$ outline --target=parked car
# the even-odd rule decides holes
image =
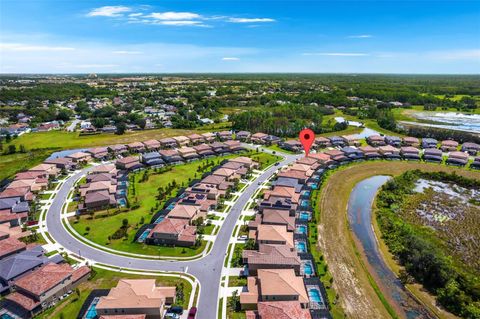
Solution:
[[[167,313],[164,317],[164,319],[179,319],[180,317],[180,315],[175,313]]]
[[[197,313],[197,309],[196,307],[192,307],[189,311],[188,315],[188,319],[195,319],[196,313]]]
[[[181,315],[182,313],[183,315],[183,307],[179,306],[173,306],[168,309],[167,313],[172,313]]]

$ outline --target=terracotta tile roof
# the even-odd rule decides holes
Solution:
[[[191,219],[199,212],[199,208],[197,206],[191,205],[185,205],[177,204],[167,215],[168,218],[184,218]]]
[[[405,137],[404,136],[403,141],[407,143],[415,144],[419,143],[419,139],[414,137]]]
[[[42,171],[28,171],[24,172],[21,172],[16,174],[15,176],[15,180],[20,180],[35,179],[39,177],[43,177],[47,176],[46,172]]]
[[[235,174],[235,170],[230,169],[226,168],[219,168],[212,172],[213,175],[227,177],[227,178],[230,177]]]
[[[247,291],[242,292],[240,295],[240,303],[243,304],[255,304],[258,302],[259,296],[257,279],[254,277],[248,277],[247,280]]]
[[[260,224],[258,226],[257,233],[256,238],[257,236],[257,241],[265,241],[284,242],[288,245],[293,247],[294,242],[293,241],[293,232],[288,232],[286,226],[280,225],[268,225]]]
[[[372,135],[367,138],[369,141],[382,142],[384,141],[384,137],[379,135]]]
[[[121,279],[115,288],[112,288],[107,296],[101,297],[96,307],[98,309],[133,309],[150,308],[159,309],[163,307],[166,298],[175,298],[176,287],[157,287],[155,283],[155,279]]]
[[[168,234],[172,234],[178,236],[178,240],[185,241],[195,241],[196,236],[195,235],[196,231],[196,227],[188,225],[189,221],[184,219],[165,218],[154,227],[150,234],[152,238],[154,233]]]
[[[15,282],[15,285],[35,295],[39,296],[49,290],[60,284],[64,280],[70,277],[75,272],[69,264],[54,264],[50,263],[22,277]]]
[[[0,258],[18,251],[22,250],[26,248],[26,244],[22,242],[15,238],[5,238],[7,239],[0,240]]]
[[[256,138],[259,139],[264,138],[268,136],[268,134],[263,133],[259,132],[257,133],[256,133],[251,136],[252,138]]]
[[[143,144],[148,148],[158,148],[160,146],[160,142],[158,140],[152,139],[150,140],[144,141]]]
[[[128,156],[117,160],[117,163],[126,164],[134,163],[139,162],[139,160],[138,156]]]
[[[459,143],[455,141],[451,140],[445,140],[441,142],[442,147],[443,146],[452,147],[457,147]]]
[[[26,310],[30,311],[37,307],[40,303],[40,302],[33,299],[25,295],[18,292],[14,292],[6,297],[6,299],[15,303],[19,305]]]
[[[202,151],[211,150],[211,146],[207,144],[204,143],[196,146],[193,146],[193,149],[197,151],[197,152]]]
[[[289,169],[282,171],[278,174],[278,177],[285,177],[297,179],[302,180],[307,180],[308,178],[308,177],[304,172],[293,170],[287,170]]]
[[[73,272],[72,277],[72,281],[75,282],[82,278],[88,274],[90,274],[91,270],[88,266],[81,266]]]
[[[276,186],[271,190],[266,190],[264,193],[264,199],[268,200],[271,197],[277,197],[288,198],[292,199],[292,203],[297,203],[299,202],[300,194],[295,192],[295,188],[293,187],[280,186]]]
[[[263,223],[266,224],[285,225],[289,231],[293,231],[295,228],[295,218],[294,216],[290,216],[288,211],[284,210],[266,209],[264,209],[262,214],[263,216]]]
[[[303,309],[298,301],[279,301],[275,302],[258,302],[258,313],[261,319],[311,319],[311,315],[308,309]]]
[[[242,253],[242,257],[248,259],[248,264],[289,265],[300,265],[301,260],[294,248],[282,245],[259,244],[259,251],[249,250],[244,250]]]
[[[322,163],[325,163],[331,161],[331,159],[330,155],[323,153],[309,153],[309,157],[316,159]]]
[[[401,152],[404,153],[413,153],[418,154],[419,152],[419,150],[417,148],[410,146],[406,147],[401,147]]]
[[[251,158],[243,156],[241,156],[229,160],[229,162],[240,163],[244,164],[249,165],[253,164],[254,162]]]
[[[179,143],[188,142],[189,140],[189,138],[185,136],[176,136],[172,138]]]
[[[78,152],[65,156],[69,158],[80,159],[88,157],[90,157],[90,154],[89,154],[82,152]]]
[[[187,136],[190,140],[195,140],[202,139],[203,141],[204,137],[198,134],[195,133]]]
[[[202,182],[200,183],[207,184],[212,184],[217,185],[222,183],[226,181],[225,177],[216,175],[209,175],[200,181]]]
[[[297,277],[293,269],[259,269],[257,277],[260,282],[261,294],[263,296],[298,296],[298,301],[302,303],[306,303],[309,301],[302,277]]]
[[[453,151],[455,152],[450,152],[449,154],[449,158],[455,158],[459,159],[466,160],[468,159],[468,155],[466,153],[458,151]]]
[[[205,132],[207,133],[202,133],[201,135],[206,138],[210,138],[215,137],[215,134],[214,134],[210,132]]]
[[[145,145],[142,143],[137,141],[135,142],[134,142],[127,144],[127,147],[130,148],[137,149],[141,149],[145,148]]]

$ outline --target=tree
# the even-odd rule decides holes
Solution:
[[[8,148],[8,154],[14,154],[16,151],[16,146],[12,144],[13,145],[9,145]]]
[[[230,308],[234,311],[238,311],[240,307],[240,301],[237,290],[234,290],[230,299]]]
[[[126,124],[123,122],[118,122],[116,125],[116,134],[121,135],[123,135],[125,133],[126,129]]]
[[[129,224],[128,218],[127,220],[126,218],[122,220],[122,226],[123,228],[127,228]]]

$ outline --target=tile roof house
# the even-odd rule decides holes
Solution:
[[[184,136],[175,136],[173,138],[180,147],[188,145],[190,143],[190,139],[188,137]]]
[[[325,153],[309,153],[308,157],[315,159],[323,166],[327,166],[333,163],[331,156]]]
[[[48,159],[43,162],[46,164],[51,164],[56,165],[56,167],[60,169],[64,169],[69,170],[75,168],[76,166],[72,159],[71,158],[63,157],[58,157],[60,158]]]
[[[103,165],[94,166],[90,172],[89,174],[108,174],[115,175],[117,174],[117,170],[114,164],[101,164]]]
[[[369,145],[365,146],[359,147],[360,151],[362,151],[366,159],[376,159],[381,157],[377,149],[376,148]]]
[[[402,141],[403,142],[402,144],[406,146],[418,147],[420,146],[420,142],[418,138],[412,137],[404,137]]]
[[[30,191],[30,187],[20,187],[18,188],[8,188],[1,192],[0,194],[0,198],[14,198],[18,197],[23,201],[30,201],[34,199],[35,195]]]
[[[238,131],[235,136],[237,140],[244,141],[246,141],[250,139],[251,135],[251,133],[247,131]]]
[[[202,144],[196,145],[192,147],[197,153],[199,156],[204,157],[214,156],[215,154],[215,153],[210,145],[203,143]]]
[[[56,300],[61,296],[73,289],[80,283],[88,279],[90,272],[90,268],[83,266],[75,270],[68,264],[59,264],[49,263],[23,276],[19,279],[15,281],[14,285],[16,292],[8,295],[5,299],[26,311],[32,316],[37,313],[43,308],[47,308],[52,301]]]
[[[30,211],[30,207],[29,207],[28,203],[29,202],[21,201],[20,197],[11,197],[9,198],[1,198],[0,201],[0,212],[6,212],[15,214],[22,213],[27,213]]]
[[[109,155],[107,147],[96,147],[98,148],[93,148],[86,150],[86,153],[90,154],[93,158],[97,159],[101,159],[105,158]]]
[[[199,158],[199,156],[196,152],[194,148],[190,147],[182,147],[177,150],[179,154],[184,160],[189,161],[194,160]]]
[[[293,233],[288,231],[286,226],[274,225],[267,225],[261,224],[257,226],[257,229],[254,234],[255,235],[255,239],[258,244],[288,245],[293,248],[294,244],[293,237]]]
[[[341,148],[341,150],[345,156],[352,160],[359,160],[364,158],[364,153],[359,149],[354,147],[348,146]]]
[[[154,139],[152,139],[150,140],[144,141],[143,144],[145,145],[146,149],[150,151],[154,151],[159,149],[161,145],[159,141]]]
[[[229,162],[238,163],[240,163],[245,167],[249,169],[251,169],[258,168],[259,164],[251,159],[251,158],[243,156],[238,156],[240,157],[233,158],[229,160]]]
[[[211,146],[213,151],[218,154],[221,154],[230,152],[229,146],[226,144],[222,142],[214,142],[209,145]]]
[[[130,152],[136,152],[134,153],[144,152],[146,149],[145,145],[142,143],[137,141],[135,142],[134,142],[127,144],[127,148],[128,148]]]
[[[264,199],[268,201],[271,197],[276,198],[286,198],[291,199],[292,204],[293,203],[298,204],[300,196],[300,192],[299,194],[294,187],[279,186],[275,185],[272,190],[265,190],[264,193]]]
[[[473,156],[477,154],[480,150],[480,145],[475,143],[469,142],[464,142],[461,149],[462,152],[467,152],[471,155]]]
[[[98,182],[89,183],[81,185],[80,184],[79,190],[80,194],[82,197],[89,193],[92,193],[100,191],[106,191],[110,194],[114,195],[115,194],[117,190],[117,186],[116,181],[112,182],[113,181],[100,181]]]
[[[114,288],[110,289],[108,295],[100,298],[96,306],[97,315],[103,316],[120,315],[124,316],[139,315],[145,315],[149,318],[162,318],[164,310],[164,305],[175,303],[176,287],[162,287],[156,286],[155,279],[121,279]]]
[[[22,242],[15,238],[10,237],[0,241],[0,259],[2,259],[25,250],[26,248],[26,244]]]
[[[220,131],[222,132],[218,132],[217,135],[221,141],[225,141],[234,139],[233,138],[232,133],[231,131]]]
[[[126,145],[122,144],[118,144],[116,145],[108,146],[109,151],[113,153],[118,155],[123,154],[124,154],[128,153],[128,149]]]
[[[259,302],[257,308],[259,309],[256,311],[252,311],[250,310],[246,311],[246,319],[272,319],[270,318],[279,319],[312,319],[312,317],[309,310],[302,308],[301,304],[297,301],[273,301],[269,302]]]
[[[386,142],[384,137],[379,135],[372,135],[367,137],[367,142],[372,146],[382,146],[386,145]]]
[[[385,158],[390,159],[399,159],[401,158],[400,153],[400,149],[397,148],[391,145],[385,145],[387,146],[382,146],[378,147],[378,150],[379,154]]]
[[[44,172],[49,175],[47,176],[55,177],[59,175],[60,171],[54,164],[47,164],[41,163],[43,164],[39,164],[29,169],[30,172]]]
[[[212,175],[224,177],[227,181],[233,181],[238,180],[241,176],[238,174],[237,174],[236,170],[225,168],[220,167],[212,172]]]
[[[417,148],[410,146],[403,146],[405,147],[401,147],[400,152],[401,156],[405,159],[410,160],[420,160],[419,150]]]
[[[194,133],[194,134],[189,135],[187,136],[189,139],[191,143],[191,144],[196,145],[200,144],[205,142],[205,138],[202,135]]]
[[[160,166],[165,164],[161,156],[158,152],[148,152],[150,153],[145,153],[141,155],[141,162],[146,165],[149,166]]]
[[[167,137],[159,140],[161,148],[173,148],[177,146],[177,143],[175,139]]]
[[[68,158],[73,159],[71,160],[75,163],[87,163],[91,161],[92,159],[91,155],[87,153],[83,152],[78,152],[65,156]]]
[[[331,143],[329,139],[325,137],[319,136],[321,137],[316,137],[315,140],[314,144],[316,148],[323,148],[330,147],[331,145]]]
[[[259,269],[293,269],[297,275],[300,275],[301,264],[301,260],[294,248],[284,245],[274,245],[260,244],[258,251],[254,250],[243,250],[242,257],[244,264],[248,265],[248,274],[255,276]]]
[[[310,178],[304,172],[296,170],[291,170],[287,168],[286,169],[282,169],[278,174],[277,176],[279,177],[283,177],[288,178],[297,179],[299,183],[303,184],[307,183],[305,182]]]
[[[141,164],[138,156],[129,156],[117,160],[116,163],[117,168],[124,170],[135,170],[143,167],[143,165]]]
[[[329,155],[331,160],[338,162],[343,162],[348,160],[348,159],[344,154],[342,151],[334,149],[330,150],[328,150],[324,152],[326,155]]]
[[[360,138],[354,135],[342,135],[341,138],[345,141],[346,145],[351,146],[360,146],[361,144]]]
[[[100,190],[102,191],[98,191],[87,193],[84,200],[85,208],[90,209],[98,209],[105,208],[111,206],[116,206],[117,203],[115,199],[115,196],[104,190]]]
[[[155,226],[150,233],[147,242],[153,244],[162,244],[184,246],[192,246],[195,244],[196,236],[196,227],[189,225],[189,221],[186,219],[169,218],[165,218],[157,224]]]
[[[456,151],[459,145],[459,143],[455,141],[451,140],[445,140],[441,142],[441,147],[440,145],[441,150],[445,152]]]
[[[209,143],[215,141],[216,137],[216,135],[210,132],[208,132],[200,134],[204,137],[205,141]]]
[[[440,162],[443,160],[443,153],[440,149],[434,148],[427,148],[424,150],[423,157],[425,161]]]
[[[31,192],[37,192],[46,189],[48,186],[48,179],[46,178],[38,178],[36,179],[17,179],[11,182],[6,188],[7,189],[11,189],[28,187]]]
[[[288,231],[293,232],[295,229],[295,216],[292,216],[289,211],[283,210],[268,209],[264,209],[261,214],[257,214],[255,220],[249,222],[248,225],[249,230],[257,230],[258,225],[262,224],[267,225],[275,225],[286,226]]]
[[[429,148],[436,148],[438,143],[439,142],[435,139],[431,138],[423,138],[422,141],[422,148],[426,149]]]
[[[254,133],[250,138],[252,143],[260,144],[264,144],[266,141],[267,136],[268,138],[268,134],[263,133],[259,132],[258,133]]]
[[[188,205],[176,204],[172,210],[167,214],[167,218],[176,219],[182,219],[186,220],[190,222],[200,217],[205,215],[201,213],[201,212],[199,207],[194,205]]]
[[[453,151],[455,152],[450,152],[448,156],[447,163],[449,164],[463,166],[467,164],[468,162],[468,154],[463,152],[457,151]]]
[[[400,137],[396,136],[385,136],[385,140],[386,144],[391,145],[395,147],[400,147],[402,144],[402,139]]]
[[[309,300],[302,277],[298,277],[292,269],[259,269],[256,277],[249,277],[247,281],[247,291],[240,294],[240,302],[243,309],[256,309],[258,302],[271,301],[296,301],[300,303],[303,308],[307,308]]]
[[[345,143],[344,139],[338,136],[330,136],[332,137],[328,137],[332,146],[338,146],[342,147],[345,146],[346,143]]]
[[[178,151],[174,149],[170,149],[166,150],[160,150],[159,153],[162,157],[165,162],[168,163],[179,163],[183,162],[183,158],[179,155]]]
[[[240,142],[241,141],[235,140],[226,140],[224,143],[228,148],[230,152],[240,152],[245,150],[245,147],[242,146]]]
[[[287,140],[289,141],[281,142],[280,141],[279,146],[284,149],[287,150],[294,152],[300,152],[302,149],[303,148],[301,143],[297,140]]]

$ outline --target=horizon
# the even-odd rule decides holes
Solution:
[[[114,74],[251,73],[392,74],[480,74],[480,6],[474,1],[421,1],[411,2],[389,1],[362,2],[344,1],[283,1],[280,7],[272,1],[185,2],[165,1],[160,3],[150,0],[134,3],[124,0],[91,2],[47,0],[40,2],[29,0],[20,2],[3,0],[0,15],[0,74]]]

